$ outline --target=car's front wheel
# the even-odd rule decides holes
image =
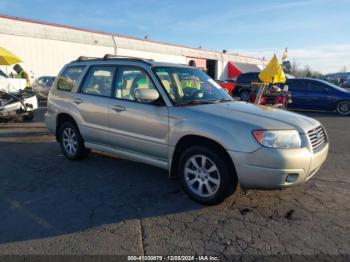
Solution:
[[[61,125],[59,132],[59,139],[62,151],[65,156],[66,157],[71,160],[79,160],[84,158],[88,156],[89,150],[85,148],[83,139],[77,127],[74,123],[70,122],[66,122]]]
[[[344,115],[350,115],[350,101],[342,101],[338,103],[336,107],[336,110],[338,114],[346,116]]]
[[[246,89],[245,89],[241,91],[240,94],[240,99],[243,101],[249,101],[250,95],[250,91]]]
[[[180,158],[180,163],[178,171],[178,175],[184,189],[192,199],[203,204],[209,205],[218,204],[236,190],[237,184],[237,179],[234,174],[230,174],[230,169],[223,159],[215,150],[211,150],[200,146],[195,146],[184,151]]]

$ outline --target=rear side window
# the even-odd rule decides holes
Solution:
[[[58,90],[70,92],[76,85],[77,83],[77,81],[81,75],[84,69],[84,66],[72,66],[74,67],[69,67],[65,69],[61,75],[60,75],[58,80],[57,87]]]
[[[304,81],[287,81],[287,83],[289,91],[307,91],[308,89],[309,88],[305,85]]]
[[[81,89],[81,93],[85,94],[96,95],[106,97],[110,97],[112,93],[112,83],[116,68],[115,67],[107,66],[95,66],[90,68],[88,73],[84,81],[83,85]]]
[[[324,92],[325,90],[325,89],[322,83],[314,82],[309,82],[310,91],[315,92]]]

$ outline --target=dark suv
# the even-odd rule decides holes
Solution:
[[[251,90],[251,83],[256,81],[260,81],[258,76],[259,74],[259,72],[251,72],[249,73],[242,73],[237,79],[236,83],[236,87],[233,92],[234,97],[235,96],[239,96],[241,100],[246,101],[250,100],[249,99],[250,94]]]

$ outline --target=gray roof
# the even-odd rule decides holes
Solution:
[[[262,70],[255,64],[251,64],[236,62],[232,62],[235,67],[239,69],[242,73],[253,72],[259,72]]]

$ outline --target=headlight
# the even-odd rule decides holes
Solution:
[[[272,148],[285,148],[283,149],[292,148],[300,148],[301,146],[301,141],[299,133],[295,130],[254,130],[253,134],[258,143],[259,143],[264,146]]]

